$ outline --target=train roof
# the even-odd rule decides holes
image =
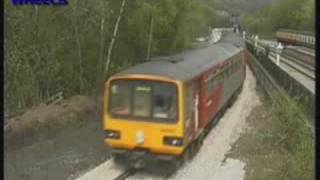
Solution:
[[[219,63],[234,55],[242,50],[244,46],[243,40],[237,35],[233,33],[227,33],[221,42],[206,47],[185,51],[181,53],[173,55],[168,56],[164,56],[153,58],[149,61],[135,66],[123,71],[122,71],[115,75],[139,74],[160,76],[183,81],[187,81],[199,75],[210,68]]]
[[[310,31],[301,31],[289,29],[279,29],[278,32],[286,32],[295,33],[307,35],[311,35],[313,36],[316,34],[314,32]]]

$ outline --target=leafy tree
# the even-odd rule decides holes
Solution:
[[[314,31],[314,15],[315,17],[314,8],[314,0],[308,0],[304,1],[296,0],[282,0],[277,3],[263,8],[258,10],[252,14],[247,14],[242,16],[241,21],[247,31],[264,35],[270,35],[276,32],[280,28],[303,30]]]
[[[104,71],[108,48],[113,35],[113,29],[118,17],[121,4],[119,0],[86,0],[80,1],[70,0],[69,5],[56,7],[48,6],[13,6],[10,1],[5,1],[5,65],[5,112],[10,114],[37,104],[44,101],[51,96],[62,91],[66,97],[76,94],[84,94],[102,92],[105,78]],[[215,26],[225,20],[218,15],[213,7],[208,6],[203,0],[163,0],[159,1],[151,0],[127,0],[119,26],[119,31],[115,40],[110,63],[110,75],[127,67],[145,61],[148,45],[151,41],[151,56],[173,53],[191,47],[194,37],[205,36],[208,32],[208,25]],[[153,18],[153,30],[150,32],[150,25]],[[152,31],[152,42],[149,38]]]

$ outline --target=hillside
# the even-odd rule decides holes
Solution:
[[[243,13],[254,11],[267,5],[278,2],[280,0],[206,0],[206,2],[212,6],[216,7],[218,9],[222,9],[230,13],[230,14],[234,14],[239,15]]]

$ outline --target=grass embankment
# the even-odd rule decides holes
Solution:
[[[241,136],[233,148],[229,155],[234,158],[239,158],[247,163],[246,168],[246,180],[268,179],[269,180],[305,180],[314,179],[314,139],[312,133],[306,124],[304,118],[299,111],[295,102],[290,102],[285,105],[280,105],[273,103],[269,100],[263,98],[263,105],[255,108],[247,120],[249,127]]]

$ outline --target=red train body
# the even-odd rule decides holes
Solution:
[[[116,155],[123,154],[133,154],[139,151],[145,151],[161,159],[168,159],[194,156],[202,143],[206,134],[221,114],[240,91],[245,78],[246,66],[246,50],[239,45],[244,42],[239,36],[233,33],[228,33],[221,42],[216,44],[167,57],[163,57],[155,58],[151,61],[135,66],[117,74],[110,78],[106,84],[104,116],[104,129],[106,132],[105,142],[110,145]],[[113,115],[112,107],[120,103],[111,100],[119,95],[120,100],[127,99],[128,101],[127,106],[128,110],[122,110],[121,113],[127,113],[126,116]],[[173,111],[164,111],[160,113],[154,109],[170,103],[174,105]],[[120,82],[133,90],[124,94],[120,94],[120,85],[112,85],[116,82]],[[171,112],[175,114],[174,118],[170,120],[156,117],[169,117]],[[136,96],[144,97],[144,101],[137,104]],[[165,94],[169,89],[169,85],[177,89],[171,93]],[[163,90],[157,89],[161,83]],[[157,101],[162,98],[161,104]],[[147,115],[142,118],[141,114]],[[135,115],[140,114],[140,117]]]

